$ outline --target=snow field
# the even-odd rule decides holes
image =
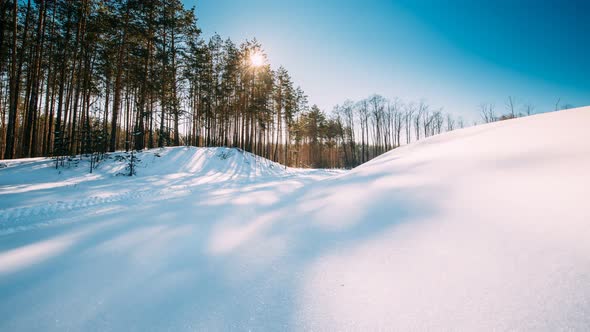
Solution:
[[[328,331],[407,330],[590,330],[590,175],[590,107],[483,125],[437,136],[394,150],[348,172],[291,169],[232,149],[174,148],[142,152],[137,178],[116,176],[125,166],[108,159],[91,175],[83,164],[57,173],[50,161],[40,159],[5,162],[8,167],[0,170],[0,317],[0,330],[83,330],[87,331],[300,330]]]

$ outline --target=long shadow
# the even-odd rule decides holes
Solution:
[[[126,209],[94,216],[80,216],[78,221],[18,234],[7,247],[17,247],[77,231],[88,231],[63,251],[42,261],[0,278],[0,313],[16,310],[38,322],[36,326],[42,329],[72,329],[83,330],[125,326],[130,330],[161,329],[174,330],[207,329],[211,330],[252,329],[284,330],[292,327],[292,316],[297,307],[302,274],[321,257],[367,243],[400,225],[435,213],[436,208],[416,197],[416,188],[386,188],[383,192],[389,195],[360,200],[366,186],[384,179],[388,174],[345,176],[312,183],[302,180],[303,187],[288,193],[271,184],[281,181],[276,177],[235,176],[244,172],[238,167],[228,166],[234,172],[230,180],[206,183],[191,187],[192,193],[158,201],[158,197],[117,204]],[[254,225],[266,217],[265,226],[254,232],[232,250],[225,252],[211,252],[211,240],[218,234],[220,223],[230,228]],[[333,206],[329,198],[346,191],[359,196],[359,214],[343,226],[334,228],[324,213],[331,209],[347,209],[351,206]],[[276,195],[280,200],[273,204],[255,201],[248,206],[208,205],[213,191],[226,189],[218,198],[227,201],[246,195]],[[0,322],[1,331],[34,326],[14,317]],[[193,178],[189,175],[165,182],[167,186],[179,185]],[[60,308],[51,318],[42,315],[56,306]],[[323,199],[327,201],[312,208],[305,206]],[[52,318],[59,319],[66,325],[56,326]],[[297,176],[286,176],[282,179],[297,181]]]

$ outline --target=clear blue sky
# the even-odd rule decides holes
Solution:
[[[310,101],[327,110],[348,98],[357,100],[373,93],[410,100],[426,99],[433,107],[440,107],[471,120],[478,120],[477,106],[484,102],[495,103],[498,111],[504,111],[505,98],[511,94],[521,103],[533,103],[538,111],[550,111],[557,100],[577,106],[590,105],[590,0],[478,1],[472,0],[452,1],[400,0],[183,0],[188,7],[195,7],[200,26],[207,38],[216,32],[237,42],[256,37],[263,45],[273,67],[285,66],[310,97]]]

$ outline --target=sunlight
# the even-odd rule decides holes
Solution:
[[[264,65],[265,61],[264,55],[262,53],[258,52],[255,52],[250,55],[250,64],[254,67],[260,67]]]
[[[79,235],[79,233],[77,234],[62,236],[51,239],[30,244],[10,250],[5,251],[0,254],[0,275],[4,275],[16,272],[20,270],[40,263],[48,259],[56,256],[62,253],[75,243],[75,241]]]

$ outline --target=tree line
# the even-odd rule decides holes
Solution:
[[[465,126],[462,117],[456,118],[449,113],[445,113],[442,108],[435,108],[424,101],[414,102],[404,102],[398,98],[389,99],[376,94],[356,102],[348,100],[342,104],[335,107],[330,119],[326,123],[326,129],[330,133],[326,135],[327,148],[337,148],[336,153],[340,159],[340,165],[331,160],[327,161],[320,159],[321,166],[337,166],[349,168],[357,166],[399,146],[431,136]]]
[[[277,160],[289,154],[290,130],[294,115],[304,107],[306,98],[302,90],[295,87],[285,67],[271,70],[259,41],[251,40],[238,45],[217,35],[205,41],[202,37],[193,8],[187,10],[179,0],[159,0],[147,1],[53,0],[17,1],[1,0],[0,35],[0,152],[5,159],[42,156],[78,155],[98,150],[109,151],[185,145],[238,147]]]
[[[463,126],[463,121],[421,102],[404,102],[375,95],[357,102],[347,101],[327,113],[312,105],[303,90],[296,86],[285,68],[272,69],[260,43],[254,39],[237,44],[216,34],[207,39],[202,37],[194,9],[186,9],[180,0],[130,0],[112,1],[90,0],[0,0],[0,155],[5,159],[44,156],[59,157],[170,146],[224,146],[240,148],[286,165],[304,167],[354,167],[403,144]],[[493,108],[481,112],[494,119]]]

